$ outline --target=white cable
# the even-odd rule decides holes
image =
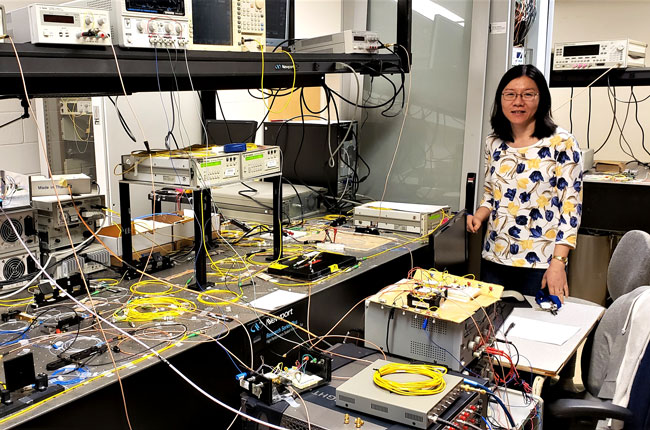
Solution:
[[[159,91],[159,96],[161,103],[162,108],[167,125],[168,133],[174,132],[172,131],[167,111],[163,97],[163,93],[160,84],[159,70],[158,51],[156,46],[154,46],[155,59],[156,63],[156,75]],[[167,149],[171,150],[171,144]],[[170,141],[166,138],[167,142]]]
[[[184,58],[189,81],[191,87],[192,93],[197,94],[198,101],[201,102],[198,92],[195,90],[192,79],[188,61],[187,58],[187,50],[185,47],[183,50],[184,54]],[[201,113],[196,104],[194,104],[197,109],[197,116],[198,116],[206,138],[206,145],[207,143],[208,134],[206,126]]]
[[[169,361],[154,349],[136,337],[125,331],[88,307],[86,305],[67,293],[45,270],[44,275],[71,300],[77,305],[94,316],[99,320],[142,346],[154,355],[191,386],[207,398],[228,410],[249,420],[276,430],[290,430],[261,420],[235,409],[211,395],[200,387],[179,370]],[[9,223],[11,227],[17,235],[20,242],[23,246],[28,254],[39,268],[43,270],[43,267],[24,241],[20,236],[13,223]],[[0,207],[0,211],[6,216],[5,210]]]
[[[226,430],[230,430],[236,421],[236,419],[237,419],[239,415],[235,415],[235,416],[230,424],[227,428]],[[241,411],[243,407],[244,406],[240,407],[239,411]]]
[[[356,96],[356,102],[354,106],[354,110],[350,124],[345,135],[338,146],[333,152],[330,147],[328,138],[328,148],[330,151],[330,157],[328,161],[328,165],[332,168],[335,167],[335,162],[334,157],[342,146],[346,141],[352,129],[356,118],[357,110],[359,103],[361,89],[360,82],[359,78],[356,72],[352,67],[345,63],[336,62],[338,64],[344,66],[351,70],[356,80],[357,87]],[[332,98],[333,102],[335,103],[334,99]]]
[[[110,46],[115,60],[118,75],[125,98],[130,109],[135,118],[139,128],[143,137],[143,141],[148,141],[141,123],[138,117],[129,100],[128,94],[127,94],[123,80],[120,68],[115,49],[113,44],[111,42]]]
[[[178,82],[175,70],[175,64],[178,60],[178,50],[175,50],[176,57],[173,63],[170,52],[168,47],[165,47],[168,57],[170,63],[170,67],[174,81],[176,90],[170,91],[172,106],[175,102],[179,126],[179,134],[182,147],[189,146],[184,142],[189,141],[191,146],[191,141],[190,136],[186,129],[182,114],[181,105],[181,95],[179,89]],[[184,139],[183,133],[186,135]]]
[[[42,269],[28,282],[23,286],[18,288],[18,289],[6,295],[0,297],[0,300],[3,300],[13,296],[23,291],[29,287],[33,282],[39,278],[49,264],[52,258],[52,254],[50,256],[45,264],[43,269]]]
[[[346,194],[348,189],[348,187],[351,181],[349,177],[346,180],[345,186],[343,192],[342,192],[340,197],[337,202],[339,204]],[[348,166],[351,166],[351,158],[348,151],[344,150],[340,152],[346,156],[347,156],[347,162]]]
[[[401,141],[402,136],[404,128],[408,113],[410,102],[410,98],[412,86],[412,78],[413,70],[410,66],[410,57],[408,52],[402,45],[396,45],[403,49],[406,54],[407,60],[407,64],[410,68],[409,73],[409,86],[403,120],[401,125],[397,143],[386,177],[385,183],[380,202],[383,202],[387,188],[388,183],[389,179],[396,157]]]
[[[555,113],[560,109],[569,103],[589,89],[595,83],[604,76],[616,66],[613,66],[608,69],[595,79],[581,91],[576,94],[564,103],[552,110],[552,113]]]

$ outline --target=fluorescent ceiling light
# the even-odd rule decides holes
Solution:
[[[413,0],[412,7],[414,11],[433,21],[436,15],[440,15],[464,27],[464,19],[446,8],[438,4],[431,0]]]

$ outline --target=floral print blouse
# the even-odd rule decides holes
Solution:
[[[486,166],[484,193],[480,205],[489,209],[488,227],[482,254],[483,258],[495,263],[518,267],[547,268],[552,258],[555,245],[562,244],[575,248],[582,209],[582,163],[580,150],[573,136],[565,130],[557,128],[555,134],[524,148],[513,148],[499,138],[492,136],[488,137],[485,150]]]

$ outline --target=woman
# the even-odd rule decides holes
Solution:
[[[555,124],[551,117],[551,101],[549,89],[541,72],[532,65],[515,66],[507,71],[498,85],[491,120],[493,132],[487,139],[485,148],[486,168],[484,194],[478,210],[467,218],[467,230],[472,233],[479,231],[483,222],[487,221],[487,232],[482,254],[481,280],[496,283],[529,295],[535,295],[540,288],[548,287],[549,293],[558,296],[562,301],[569,293],[565,267],[570,249],[575,247],[582,208],[582,165],[579,147],[572,135]]]

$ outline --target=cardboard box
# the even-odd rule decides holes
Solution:
[[[174,222],[174,237],[178,239],[194,239],[194,211],[187,209],[185,209],[182,217],[177,217],[180,218]],[[215,237],[214,233],[220,230],[220,218],[219,214],[211,213],[213,237]]]
[[[151,249],[152,246],[162,248],[166,245],[170,245],[169,249],[171,252],[172,234],[172,225],[150,220],[137,220],[132,223],[132,241],[133,251],[136,252]],[[116,254],[122,256],[121,228],[117,225],[112,225],[100,229],[98,235],[108,248]]]
[[[142,251],[147,252],[154,244],[154,252],[160,252],[165,254],[183,247],[192,246],[194,242],[194,219],[192,210],[185,210],[184,215],[158,215],[144,219],[135,220],[132,224],[134,257],[138,257],[136,253]],[[121,239],[121,229],[117,224],[101,228],[98,234],[110,249],[118,255],[122,256]],[[220,214],[212,214],[212,238],[217,240],[220,227]],[[152,229],[155,228],[155,236]],[[117,260],[113,258],[113,263]]]
[[[616,173],[622,173],[625,169],[626,163],[622,161],[600,160],[595,162],[595,169],[597,172]]]

